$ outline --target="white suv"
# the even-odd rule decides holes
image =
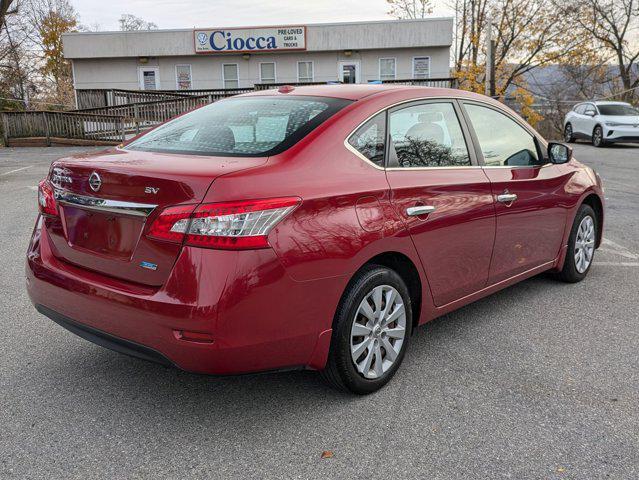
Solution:
[[[613,142],[639,142],[639,111],[628,103],[618,102],[593,101],[577,104],[566,116],[564,120],[564,141],[573,142],[577,139],[590,139],[595,147],[601,147]]]

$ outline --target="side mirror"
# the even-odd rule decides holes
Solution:
[[[572,157],[572,149],[564,144],[558,143],[549,143],[547,151],[548,151],[548,157],[551,163],[556,164],[562,164],[566,163],[570,161]]]
[[[594,117],[596,114],[597,113],[593,110],[589,110],[585,112],[585,115],[592,117]]]

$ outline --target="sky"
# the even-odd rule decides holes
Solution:
[[[81,23],[94,29],[98,25],[100,30],[118,30],[118,18],[123,14],[132,14],[157,24],[159,28],[190,28],[194,27],[272,25],[298,23],[303,24],[329,22],[379,20],[389,19],[387,0],[198,0],[70,0],[80,16]],[[433,13],[436,16],[450,16],[451,12],[445,8],[437,8]]]

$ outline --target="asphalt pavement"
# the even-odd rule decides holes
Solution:
[[[397,377],[385,388],[369,397],[355,397],[333,391],[312,371],[217,378],[190,374],[127,357],[82,340],[37,313],[27,298],[24,282],[24,256],[36,215],[36,186],[54,159],[82,149],[58,148],[0,149],[0,420],[0,478],[269,478],[582,479],[639,479],[639,146],[614,146],[603,150],[577,143],[574,156],[597,169],[603,179],[607,201],[605,241],[586,280],[576,285],[560,284],[543,274],[420,327]]]

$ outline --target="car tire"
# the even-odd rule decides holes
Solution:
[[[606,142],[603,136],[603,130],[601,126],[597,125],[594,129],[593,131],[592,138],[592,142],[593,146],[598,147],[602,147],[606,146]]]
[[[361,269],[350,282],[339,304],[334,320],[330,349],[327,364],[321,375],[330,385],[340,390],[360,395],[369,394],[378,390],[390,381],[401,364],[408,346],[412,325],[412,308],[410,295],[406,284],[395,271],[381,265],[370,265]],[[384,327],[383,324],[395,316],[394,320]],[[392,303],[384,317],[390,298]],[[398,337],[404,327],[401,342]]]
[[[589,205],[583,204],[578,209],[570,234],[565,261],[562,269],[557,275],[560,280],[569,283],[574,283],[579,282],[585,278],[591,268],[594,257],[597,236],[599,226],[597,221],[597,217],[593,209]],[[582,263],[579,258],[585,258],[588,262]],[[579,257],[578,248],[582,250],[581,255],[586,257]],[[587,231],[590,227],[593,231]]]
[[[567,123],[564,130],[564,141],[567,143],[573,143],[575,142],[575,138],[573,135],[572,125],[569,123]]]

